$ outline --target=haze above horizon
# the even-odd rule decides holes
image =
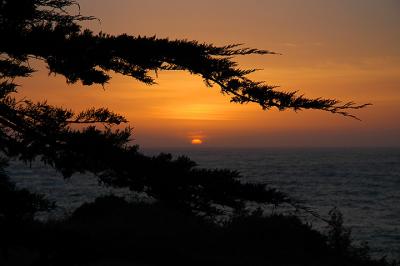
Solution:
[[[95,6],[91,0],[79,0],[81,14],[97,16],[102,22],[92,21],[84,25],[97,32],[165,37],[172,39],[187,39],[219,45],[245,42],[245,46],[275,51],[283,55],[251,56],[235,58],[243,68],[263,69],[251,75],[252,79],[280,86],[282,90],[296,90],[307,96],[333,98],[360,103],[372,102],[373,106],[354,112],[362,121],[318,111],[303,111],[299,112],[270,110],[266,112],[254,104],[241,105],[230,103],[228,97],[220,94],[219,87],[207,88],[199,77],[180,72],[158,72],[157,85],[148,86],[127,77],[116,75],[104,89],[100,86],[85,87],[80,84],[67,85],[61,76],[49,77],[45,68],[39,64],[39,71],[30,78],[20,81],[22,95],[38,100],[47,99],[49,103],[81,110],[93,105],[97,107],[105,106],[126,116],[134,130],[135,143],[143,147],[285,147],[339,147],[400,146],[400,44],[400,2],[393,0],[376,1],[342,0],[329,1],[306,0],[258,1],[254,0],[190,1],[179,0],[165,1],[160,0],[142,1],[119,0],[115,1],[97,0]]]

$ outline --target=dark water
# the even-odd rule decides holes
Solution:
[[[238,170],[242,173],[244,179],[253,182],[265,182],[294,198],[303,202],[324,216],[336,205],[342,212],[347,226],[351,227],[354,239],[358,241],[368,241],[373,250],[374,254],[385,254],[393,258],[399,257],[400,251],[400,149],[368,148],[346,149],[211,149],[199,148],[201,149],[148,149],[143,151],[147,154],[154,154],[160,151],[168,151],[175,155],[185,154],[197,162],[200,167],[217,168],[228,168]],[[56,200],[59,206],[58,212],[68,212],[77,207],[81,202],[93,200],[98,195],[111,193],[112,190],[97,186],[97,181],[89,175],[79,175],[66,182],[54,170],[35,164],[31,169],[24,167],[19,163],[14,163],[9,169],[10,175],[17,181],[18,185],[48,194],[50,198]],[[129,194],[126,190],[118,193]]]

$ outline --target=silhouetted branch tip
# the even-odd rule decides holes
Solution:
[[[111,79],[113,72],[128,76],[152,86],[159,71],[185,71],[200,76],[207,86],[218,85],[222,93],[230,96],[233,103],[256,103],[263,109],[293,110],[314,109],[356,118],[350,111],[366,107],[371,104],[358,105],[352,102],[341,104],[338,100],[321,98],[309,99],[295,91],[279,91],[275,85],[269,85],[262,81],[254,81],[247,76],[258,69],[241,69],[234,60],[234,56],[279,54],[271,51],[243,47],[241,43],[219,46],[187,40],[171,40],[167,38],[108,34],[101,32],[97,34],[80,26],[80,21],[95,19],[81,15],[79,6],[77,15],[67,13],[70,7],[79,2],[71,0],[1,0],[0,5],[0,33],[3,38],[0,45],[0,151],[10,157],[14,156],[24,161],[31,161],[38,157],[46,163],[52,165],[66,177],[78,172],[93,172],[102,183],[115,187],[127,188],[137,192],[143,192],[152,197],[198,214],[216,215],[225,207],[240,209],[245,201],[278,205],[292,202],[286,195],[259,185],[240,183],[238,172],[218,169],[212,170],[196,168],[194,162],[187,158],[173,159],[171,155],[162,154],[154,157],[148,157],[138,152],[138,148],[130,143],[132,136],[131,128],[117,129],[113,126],[128,122],[126,118],[105,108],[91,108],[78,113],[68,109],[51,105],[44,101],[36,103],[26,99],[15,100],[18,85],[12,80],[19,77],[29,77],[34,70],[28,63],[32,58],[42,60],[47,66],[50,74],[64,75],[68,83],[80,82],[84,85],[99,84],[103,86]],[[73,123],[85,126],[72,127]]]

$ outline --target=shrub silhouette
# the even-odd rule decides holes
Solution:
[[[386,266],[391,265],[384,260],[375,260],[350,250],[356,247],[350,242],[348,251],[338,252],[337,248],[330,240],[331,236],[322,234],[292,215],[273,215],[265,216],[258,213],[237,216],[223,224],[215,224],[191,214],[182,212],[160,202],[150,203],[129,202],[116,196],[104,196],[91,203],[84,204],[65,220],[42,227],[35,247],[47,256],[42,255],[36,262],[41,265],[96,265],[101,262],[107,262],[111,265],[135,263],[150,265],[172,264],[177,265],[330,265],[363,265]]]
[[[27,239],[35,239],[34,235],[32,235],[32,227],[35,227],[34,216],[38,211],[47,211],[54,208],[54,204],[46,199],[43,195],[30,192],[25,189],[19,189],[10,181],[4,169],[7,164],[5,159],[0,158],[0,237],[0,251],[3,255],[7,259],[10,247],[23,245],[27,244]]]

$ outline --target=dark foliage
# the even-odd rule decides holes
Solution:
[[[281,215],[263,216],[257,213],[237,217],[222,225],[217,225],[195,216],[185,214],[160,202],[154,204],[130,203],[121,198],[113,196],[99,198],[93,203],[85,204],[78,209],[66,220],[48,224],[43,227],[35,227],[32,234],[37,237],[34,245],[28,240],[24,245],[30,248],[35,255],[31,255],[30,263],[34,262],[38,265],[219,265],[235,265],[239,266],[256,265],[318,265],[337,266],[341,265],[364,266],[390,266],[385,260],[375,260],[360,252],[352,252],[357,249],[351,242],[346,252],[338,252],[336,245],[331,242],[331,235],[323,235],[302,222],[298,217]],[[334,230],[346,230],[338,227]]]
[[[54,204],[46,199],[43,195],[30,192],[25,189],[19,189],[10,181],[4,169],[7,165],[6,160],[0,157],[0,251],[1,257],[7,258],[9,255],[9,248],[11,247],[25,245],[25,243],[22,239],[31,234],[31,227],[35,224],[34,220],[34,216],[37,212],[50,210],[54,208]]]
[[[2,70],[2,75],[10,77],[29,75],[33,70],[26,66],[28,59],[33,57],[44,60],[48,65],[50,72],[61,74],[65,76],[68,82],[75,82],[79,80],[85,85],[98,84],[105,84],[110,78],[109,71],[131,76],[143,82],[150,84],[154,83],[154,79],[149,75],[149,71],[170,70],[185,70],[202,77],[206,84],[210,86],[214,83],[221,87],[222,92],[232,96],[232,101],[240,103],[254,102],[260,104],[265,109],[276,107],[281,110],[291,108],[295,110],[306,109],[319,109],[351,116],[346,110],[361,108],[365,106],[348,103],[341,105],[339,101],[330,99],[308,99],[302,96],[296,96],[296,92],[281,92],[275,90],[276,86],[272,86],[250,80],[245,76],[255,71],[254,69],[246,70],[240,69],[232,59],[233,56],[255,54],[275,54],[271,51],[243,48],[238,45],[230,45],[219,47],[209,44],[202,44],[195,41],[159,39],[155,37],[135,37],[124,34],[115,36],[102,33],[95,35],[89,30],[82,30],[77,22],[94,18],[78,15],[71,15],[64,10],[77,3],[73,1],[61,0],[57,1],[45,0],[5,0],[0,3],[0,36],[8,36],[0,43],[0,51],[4,57],[2,64],[8,70]]]
[[[33,219],[36,212],[43,211],[47,211],[53,208],[54,204],[45,199],[43,195],[32,193],[25,189],[20,189],[15,186],[9,179],[4,169],[5,166],[7,165],[5,160],[0,157],[0,225],[4,224],[5,222],[10,223],[21,221],[28,221]]]

